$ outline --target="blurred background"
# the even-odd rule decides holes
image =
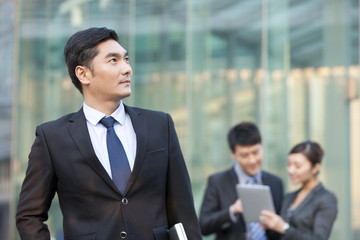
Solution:
[[[359,0],[122,0],[0,0],[0,239],[7,240],[19,239],[15,226],[15,211],[19,192],[27,165],[27,158],[34,139],[36,126],[45,121],[53,120],[69,112],[77,111],[82,106],[82,97],[72,84],[63,61],[63,49],[68,38],[77,31],[90,27],[107,27],[116,30],[120,37],[120,42],[129,52],[134,74],[132,85],[133,95],[124,102],[130,105],[168,112],[172,115],[191,177],[196,208],[199,213],[208,175],[227,168],[233,164],[226,141],[226,134],[233,125],[243,120],[254,121],[261,129],[265,151],[264,168],[280,176],[285,184],[285,192],[292,191],[286,171],[287,153],[294,144],[307,139],[318,141],[326,150],[320,177],[325,186],[337,195],[339,203],[339,212],[331,236],[332,240],[346,239],[351,240],[360,239],[360,188],[356,182],[360,182],[360,88],[359,49]],[[62,240],[62,219],[57,199],[55,197],[47,223],[55,240]]]

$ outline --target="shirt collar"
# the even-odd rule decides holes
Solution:
[[[235,163],[234,165],[234,169],[238,178],[240,184],[245,184],[247,183],[249,179],[254,178],[256,182],[256,184],[262,184],[262,170],[261,170],[256,174],[252,176],[251,176],[246,173],[245,172],[238,163]]]
[[[86,120],[88,121],[95,126],[102,118],[106,116],[105,114],[85,104],[85,101],[83,104],[83,109]],[[111,116],[118,122],[122,125],[126,124],[125,123],[126,114],[125,113],[125,109],[124,105],[122,101],[120,101],[119,107],[109,116]]]

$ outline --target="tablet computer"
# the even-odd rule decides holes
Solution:
[[[271,193],[270,191],[270,187],[266,185],[262,185],[236,184],[236,188],[238,196],[242,202],[244,220],[247,222],[259,222],[259,218],[262,210],[268,210],[274,212],[274,206]]]

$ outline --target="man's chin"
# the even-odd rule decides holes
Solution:
[[[121,94],[123,99],[124,98],[131,96],[131,92],[132,93],[130,89],[128,92],[123,92],[125,93]]]
[[[255,169],[250,169],[248,172],[249,175],[252,176],[256,175],[260,170],[259,168]]]

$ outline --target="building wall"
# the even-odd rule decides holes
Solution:
[[[294,144],[307,139],[317,140],[325,148],[325,157],[320,176],[322,182],[337,195],[339,202],[339,213],[330,239],[359,239],[359,220],[360,192],[354,186],[357,179],[355,175],[360,157],[358,150],[360,122],[359,87],[359,7],[357,1],[343,0],[305,0],[301,1],[285,0],[270,1],[262,0],[185,1],[181,0],[113,1],[99,0],[90,1],[18,0],[16,9],[18,25],[14,25],[18,34],[14,42],[18,51],[15,60],[15,101],[13,105],[13,149],[14,197],[17,198],[27,165],[27,157],[34,139],[35,126],[43,122],[55,119],[66,113],[78,110],[83,102],[81,96],[72,85],[68,76],[62,53],[67,38],[76,31],[93,26],[104,26],[116,30],[120,36],[120,42],[129,52],[134,74],[133,95],[125,101],[129,105],[169,112],[173,117],[191,177],[196,207],[199,212],[208,175],[233,165],[226,142],[227,131],[236,123],[246,120],[257,122],[263,134],[265,151],[264,168],[278,175],[284,180],[287,192],[299,187],[290,185],[286,172],[286,160],[288,151]],[[61,236],[61,214],[55,198],[48,223],[53,236]],[[7,61],[7,55],[1,53],[0,61]],[[15,209],[16,199],[11,206]]]
[[[12,105],[12,96],[13,76],[14,70],[13,66],[14,60],[14,35],[15,5],[13,1],[9,0],[0,0],[0,239],[9,240],[10,228],[9,214],[11,199],[10,165],[11,139],[11,129],[12,123],[11,119]]]

